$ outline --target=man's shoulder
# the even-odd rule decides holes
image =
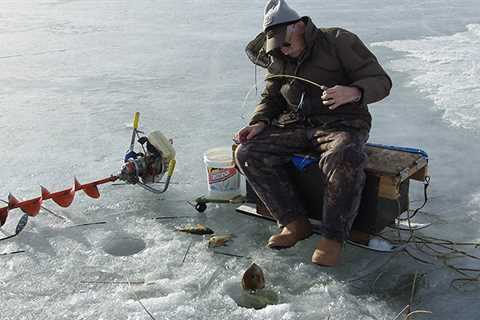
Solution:
[[[335,41],[341,39],[348,39],[357,38],[357,36],[352,32],[346,29],[339,27],[323,27],[325,28],[320,28],[319,27],[318,32],[325,36],[328,40],[332,40]]]

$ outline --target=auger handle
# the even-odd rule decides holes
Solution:
[[[139,118],[140,114],[139,112],[135,112],[134,115],[133,125],[133,129],[130,146],[129,151],[129,153],[133,152],[134,148],[135,140],[137,131],[139,124]]]
[[[139,118],[140,114],[139,112],[135,112],[134,114],[133,127],[134,129],[138,129],[139,123]]]
[[[171,159],[169,162],[167,174],[167,178],[172,176],[176,165],[176,161],[175,159]]]

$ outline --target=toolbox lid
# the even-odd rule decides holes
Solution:
[[[368,156],[368,160],[366,170],[368,173],[379,176],[392,176],[399,177],[401,181],[414,175],[421,170],[425,171],[428,163],[428,157],[426,153],[419,149],[414,149],[408,148],[387,146],[383,145],[367,144],[366,148],[366,152]],[[418,177],[418,180],[423,180],[423,177]]]

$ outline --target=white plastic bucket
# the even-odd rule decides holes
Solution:
[[[231,147],[220,147],[207,150],[204,154],[204,162],[206,166],[209,196],[222,199],[233,197],[240,194],[240,176],[238,170],[235,168],[233,158]]]

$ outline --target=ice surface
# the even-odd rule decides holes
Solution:
[[[130,139],[133,111],[141,112],[140,127],[147,132],[159,130],[174,141],[178,163],[169,192],[159,197],[134,186],[102,185],[99,201],[78,194],[72,206],[64,210],[50,202],[44,203],[67,221],[43,211],[29,222],[23,233],[11,240],[0,242],[0,254],[25,249],[24,253],[0,256],[0,319],[149,319],[138,300],[158,319],[391,319],[409,302],[413,276],[419,274],[413,308],[432,310],[435,315],[423,319],[477,319],[480,312],[478,282],[462,283],[459,290],[449,285],[458,275],[436,260],[415,252],[434,265],[423,264],[403,254],[378,254],[347,245],[341,266],[331,271],[309,264],[317,235],[288,250],[276,252],[263,247],[270,235],[278,230],[272,223],[238,215],[230,205],[212,205],[200,216],[186,201],[206,193],[207,189],[203,152],[214,147],[231,145],[233,133],[247,122],[258,96],[253,88],[256,77],[259,91],[264,73],[253,68],[244,53],[244,45],[260,31],[264,1],[246,1],[100,0],[6,0],[0,8],[0,126],[3,148],[0,173],[0,198],[6,198],[9,191],[21,199],[40,195],[40,183],[53,191],[71,186],[75,174],[82,183],[117,172]],[[323,1],[292,0],[288,3],[302,14],[309,14],[319,26],[341,26],[356,32],[370,46],[392,77],[395,85],[389,98],[370,107],[375,121],[370,141],[423,148],[430,154],[431,200],[418,219],[434,224],[421,233],[457,241],[476,241],[480,240],[479,129],[478,63],[480,12],[479,0]],[[279,302],[258,311],[239,307],[229,294],[253,259],[265,271],[267,288],[278,294]],[[187,223],[202,223],[220,233],[237,235],[224,251],[251,259],[212,254],[203,237],[174,232],[175,226]],[[122,233],[144,241],[147,248],[133,255],[116,257],[103,252],[104,242]],[[22,213],[15,209],[0,234],[12,234]],[[412,208],[422,199],[422,185],[412,185]],[[477,261],[456,259],[462,266],[479,269]],[[159,216],[193,216],[174,220],[153,220]],[[106,223],[86,226],[74,226],[93,222]]]
[[[480,77],[480,59],[477,52],[480,47],[480,25],[476,24],[466,25],[467,31],[447,36],[434,36],[418,40],[398,40],[371,44],[377,46],[382,45],[398,51],[407,52],[406,56],[388,63],[388,67],[394,70],[411,74],[413,78],[409,84],[434,102],[437,108],[444,111],[443,118],[453,125],[468,129],[480,129],[479,119],[480,115],[480,85],[478,81]]]

